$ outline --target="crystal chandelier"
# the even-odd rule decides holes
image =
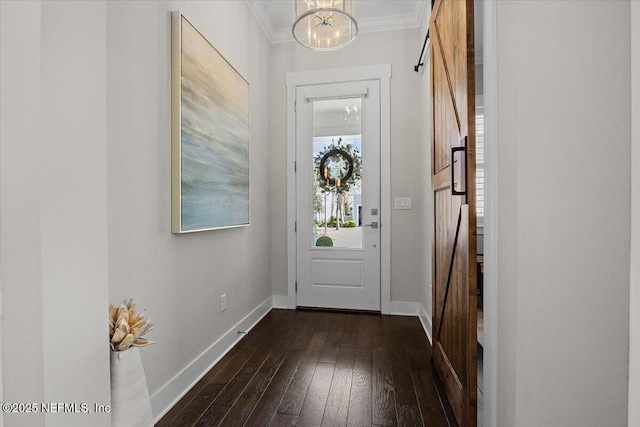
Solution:
[[[293,37],[302,45],[317,51],[331,51],[345,46],[353,41],[358,32],[358,25],[352,15],[352,0],[295,0],[295,21],[292,29]]]

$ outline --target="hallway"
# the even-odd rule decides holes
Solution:
[[[430,361],[431,347],[417,317],[386,316],[366,314],[284,310],[273,310],[179,401],[156,425],[163,426],[266,425],[336,426],[341,425],[376,425],[448,426],[447,417],[434,384]]]

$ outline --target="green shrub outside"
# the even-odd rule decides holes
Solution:
[[[355,221],[351,220],[343,222],[340,222],[340,226],[346,228],[353,228],[357,227],[357,225]],[[336,227],[336,220],[335,216],[332,216],[327,222],[327,226],[330,227]],[[316,220],[315,219],[314,224],[317,228],[323,227],[324,225],[324,220]]]
[[[329,247],[333,247],[333,240],[328,236],[322,236],[318,238],[316,242],[316,246]]]

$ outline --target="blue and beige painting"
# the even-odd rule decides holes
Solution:
[[[186,19],[182,18],[181,137],[181,228],[183,232],[245,225],[249,223],[249,89],[248,84]]]

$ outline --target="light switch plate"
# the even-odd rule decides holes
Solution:
[[[395,209],[400,210],[406,210],[411,209],[412,200],[411,197],[395,197],[394,201],[394,205]]]

